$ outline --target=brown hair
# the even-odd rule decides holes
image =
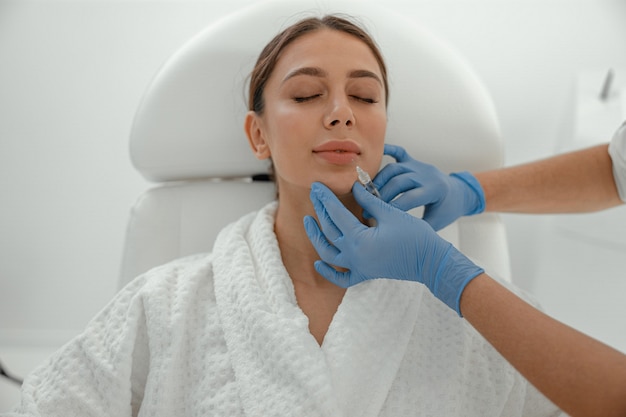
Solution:
[[[304,19],[290,26],[274,37],[263,49],[250,76],[248,103],[248,109],[262,115],[264,108],[264,100],[263,95],[264,89],[276,65],[281,53],[287,45],[304,35],[318,30],[326,28],[343,32],[358,38],[368,46],[374,55],[379,65],[382,74],[385,91],[385,100],[387,104],[389,95],[386,65],[378,47],[370,35],[360,27],[346,18],[335,15],[328,15],[321,18],[313,17]]]

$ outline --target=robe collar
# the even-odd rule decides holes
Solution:
[[[273,227],[277,203],[273,202],[257,212],[246,216],[223,230],[217,238],[214,249],[214,277],[217,304],[242,403],[248,416],[287,415],[312,416],[378,416],[403,358],[414,327],[423,292],[419,285],[408,282],[382,279],[366,282],[348,289],[332,321],[321,348],[309,331],[307,318],[297,304],[293,284],[283,264]]]

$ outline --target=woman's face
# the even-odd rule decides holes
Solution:
[[[349,34],[329,29],[323,29],[300,37],[283,50],[264,90],[265,107],[262,116],[250,111],[246,119],[246,130],[253,150],[259,159],[272,158],[281,196],[285,193],[308,191],[313,181],[321,181],[340,196],[349,193],[357,177],[355,167],[358,165],[374,177],[382,160],[386,123],[385,93],[379,64],[367,45]]]

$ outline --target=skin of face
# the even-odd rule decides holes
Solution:
[[[387,119],[384,88],[380,68],[376,59],[367,45],[351,35],[330,29],[323,29],[299,37],[283,50],[264,90],[265,109],[261,115],[249,111],[246,117],[245,130],[255,156],[260,159],[272,158],[281,198],[290,196],[307,199],[312,181],[322,182],[340,197],[351,194],[351,187],[357,178],[356,169],[357,164],[374,178],[381,163]]]

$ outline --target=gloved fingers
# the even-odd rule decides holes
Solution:
[[[327,262],[332,262],[337,258],[340,253],[339,249],[329,243],[325,235],[323,234],[314,218],[310,216],[304,216],[304,225],[305,231],[308,237],[321,259]]]
[[[424,206],[431,203],[432,198],[428,194],[428,190],[423,188],[415,188],[407,191],[402,194],[389,203],[394,207],[398,209],[406,212],[417,207]]]
[[[400,176],[404,176],[411,179],[410,183],[419,184],[439,184],[443,181],[441,179],[444,175],[434,166],[416,160],[412,160],[407,162],[397,162],[386,165],[376,176],[373,181],[375,186],[379,189],[386,187],[389,182]]]
[[[442,210],[434,210],[430,207],[427,207],[424,212],[422,219],[428,223],[436,231],[442,229],[450,224],[456,220],[456,218],[453,218],[444,211]]]
[[[382,199],[387,202],[391,202],[400,195],[413,190],[422,188],[423,185],[412,172],[404,172],[392,177],[387,183],[380,187],[378,189]]]
[[[326,279],[332,283],[338,286],[343,288],[347,288],[354,284],[351,281],[351,275],[350,271],[344,272],[338,271],[327,263],[323,261],[316,261],[314,264],[316,271]]]
[[[419,172],[423,174],[429,174],[439,173],[441,172],[432,165],[415,159],[409,155],[407,151],[403,148],[399,146],[395,145],[385,144],[384,149],[384,154],[392,157],[396,160],[396,164],[410,166],[411,170]],[[387,164],[390,165],[395,165],[393,164]]]
[[[381,169],[374,178],[373,181],[374,185],[379,189],[383,188],[390,180],[397,176],[407,173],[413,173],[414,171],[410,167],[403,163],[396,162],[388,164]]]
[[[384,154],[392,157],[398,162],[404,162],[412,159],[403,147],[389,144],[384,144]]]
[[[311,190],[311,198],[314,203],[314,207],[318,216],[322,230],[331,243],[336,245],[339,243],[338,239],[344,235],[357,233],[361,230],[366,228],[339,200],[327,187],[320,183],[312,183]],[[364,187],[360,186],[364,191]]]
[[[330,216],[326,207],[325,201],[331,201],[336,198],[333,193],[324,186],[319,187],[318,191],[313,183],[310,194],[310,198],[317,216],[320,227],[327,240],[334,244],[343,236],[342,232]]]
[[[371,194],[359,183],[355,182],[352,189],[353,195],[358,204],[373,218],[379,223],[383,215],[389,212],[389,209],[393,209],[389,204]],[[368,228],[361,224],[364,229]]]

